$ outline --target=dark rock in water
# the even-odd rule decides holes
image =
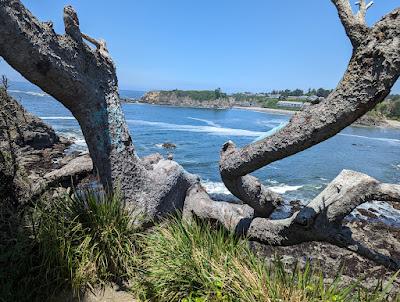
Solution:
[[[300,200],[292,200],[291,202],[290,200],[291,211],[291,215],[296,212],[300,210],[303,206]]]
[[[362,208],[358,208],[357,211],[362,215],[366,217],[374,219],[379,217],[378,216],[370,211],[371,210],[367,210]]]
[[[165,149],[175,149],[176,147],[176,145],[172,143],[166,142],[162,144],[162,147]]]

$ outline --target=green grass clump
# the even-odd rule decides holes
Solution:
[[[303,269],[297,268],[290,272],[286,271],[282,263],[278,260],[269,265],[256,257],[250,249],[246,240],[239,239],[223,230],[206,223],[195,222],[190,225],[175,218],[173,221],[156,227],[152,232],[142,237],[143,268],[147,271],[142,277],[142,288],[133,288],[134,291],[142,293],[142,300],[161,301],[197,301],[293,301],[383,301],[386,294],[379,289],[369,293],[361,290],[356,283],[343,288],[338,277],[331,285],[325,285],[323,276],[320,272],[313,270],[309,264]]]
[[[109,282],[118,282],[132,278],[136,267],[136,253],[135,242],[137,233],[130,213],[126,210],[119,194],[107,196],[103,194],[87,193],[79,197],[66,195],[49,201],[40,202],[24,221],[20,220],[18,230],[9,236],[12,240],[2,247],[8,252],[1,251],[1,261],[10,261],[6,270],[7,275],[2,282],[7,285],[0,291],[3,298],[8,296],[13,297],[20,295],[23,300],[31,301],[35,299],[39,301],[46,300],[54,294],[70,289],[76,296],[84,291]]]

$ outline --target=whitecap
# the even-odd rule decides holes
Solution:
[[[347,134],[343,133],[339,133],[338,135],[343,136],[359,138],[371,140],[382,141],[392,143],[400,143],[400,141],[399,139],[385,138],[371,137],[359,135]]]
[[[303,187],[304,186],[293,186],[282,184],[281,185],[269,187],[267,188],[274,192],[280,194],[285,194],[286,192],[295,191]]]
[[[44,97],[49,96],[47,93],[39,92],[28,91],[14,90],[8,90],[9,92],[14,93],[19,93],[28,94],[28,95]]]
[[[169,123],[159,122],[146,121],[142,120],[127,120],[127,123],[133,125],[149,126],[156,127],[161,130],[168,130],[189,132],[206,133],[213,135],[236,136],[240,136],[257,137],[265,133],[264,132],[260,132],[242,129],[228,128],[208,126],[201,126],[173,124]]]
[[[79,146],[86,147],[87,147],[86,141],[83,139],[76,139],[75,141],[74,139],[74,144]]]
[[[163,144],[159,143],[161,144],[155,144],[156,147],[160,149],[164,148],[163,147]]]
[[[189,119],[199,121],[207,124],[208,125],[215,127],[221,127],[220,125],[212,121],[204,119],[197,118],[191,117],[187,117],[187,119]]]
[[[201,183],[202,185],[213,200],[222,201],[233,202],[237,202],[238,200],[237,198],[232,195],[222,182],[202,181]]]
[[[222,182],[215,182],[209,181],[205,181],[203,182],[202,183],[203,187],[206,189],[207,193],[212,194],[220,194],[231,195],[230,191],[228,190]]]

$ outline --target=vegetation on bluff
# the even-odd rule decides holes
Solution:
[[[169,91],[165,91],[165,90],[160,91],[159,90],[160,96],[173,97],[171,96],[182,97],[187,97],[197,101],[210,101],[219,99],[223,98],[227,98],[227,94],[223,92],[222,92],[220,88],[218,88],[214,90],[179,90],[177,89]]]
[[[389,119],[400,120],[400,95],[390,95],[386,100],[380,103],[376,106],[374,110],[371,111],[371,114],[380,115],[385,117]]]

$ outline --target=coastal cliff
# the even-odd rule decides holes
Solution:
[[[139,101],[143,103],[160,105],[179,106],[185,107],[206,108],[215,108],[222,109],[231,108],[235,105],[234,98],[230,97],[219,97],[219,98],[207,96],[201,97],[201,95],[197,98],[190,95],[181,95],[177,92],[173,91],[152,91],[145,94]]]

